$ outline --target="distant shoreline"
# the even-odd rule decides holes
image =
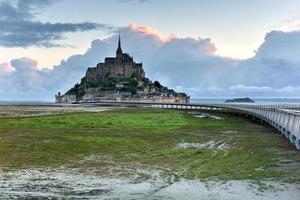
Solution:
[[[0,106],[60,106],[75,105],[73,104],[67,104],[61,105],[63,104],[57,104],[53,101],[54,102],[48,101],[0,101]],[[300,98],[252,98],[255,102],[257,104],[300,104]],[[224,103],[224,101],[229,98],[193,98],[195,99],[191,99],[190,103]]]

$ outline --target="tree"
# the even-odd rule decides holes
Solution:
[[[134,88],[136,88],[138,85],[138,81],[134,79],[131,79],[129,82],[129,87]]]
[[[89,87],[98,87],[98,84],[96,80],[92,80],[88,83]]]
[[[155,87],[160,89],[161,87],[162,89],[162,85],[157,81],[155,81],[154,84]]]

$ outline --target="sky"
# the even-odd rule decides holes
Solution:
[[[300,0],[150,0],[0,0],[0,100],[53,100],[53,94],[59,91],[64,92],[81,79],[88,67],[94,66],[108,56],[114,55],[118,33],[121,33],[124,51],[129,53],[138,61],[142,61],[148,77],[159,81],[168,86],[187,93],[193,98],[200,97],[234,97],[238,96],[267,97],[299,97],[300,85],[300,58]]]

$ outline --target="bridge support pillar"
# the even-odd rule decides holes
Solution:
[[[298,150],[300,150],[300,138],[297,138],[295,141],[295,145]]]
[[[293,144],[297,143],[296,142],[296,136],[292,134],[290,134],[289,137],[290,142]]]
[[[284,133],[285,137],[289,139],[289,138],[291,134],[288,130],[284,129],[282,129],[283,133]]]

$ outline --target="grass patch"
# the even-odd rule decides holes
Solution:
[[[32,117],[4,119],[0,120],[0,167],[4,169],[12,169],[34,167],[60,167],[60,166],[89,168],[90,167],[102,169],[115,165],[124,167],[116,170],[125,174],[126,168],[135,168],[139,166],[158,167],[164,171],[166,175],[175,174],[182,177],[192,178],[230,180],[234,179],[241,180],[247,179],[260,180],[268,178],[300,182],[300,154],[282,137],[274,130],[238,117],[224,114],[215,114],[225,119],[219,120],[208,118],[196,118],[183,111],[156,109],[124,109],[95,113],[79,113]],[[204,143],[209,141],[226,141],[229,148],[225,149],[209,148],[189,148],[185,149],[179,148],[178,144],[182,142],[189,142]]]

